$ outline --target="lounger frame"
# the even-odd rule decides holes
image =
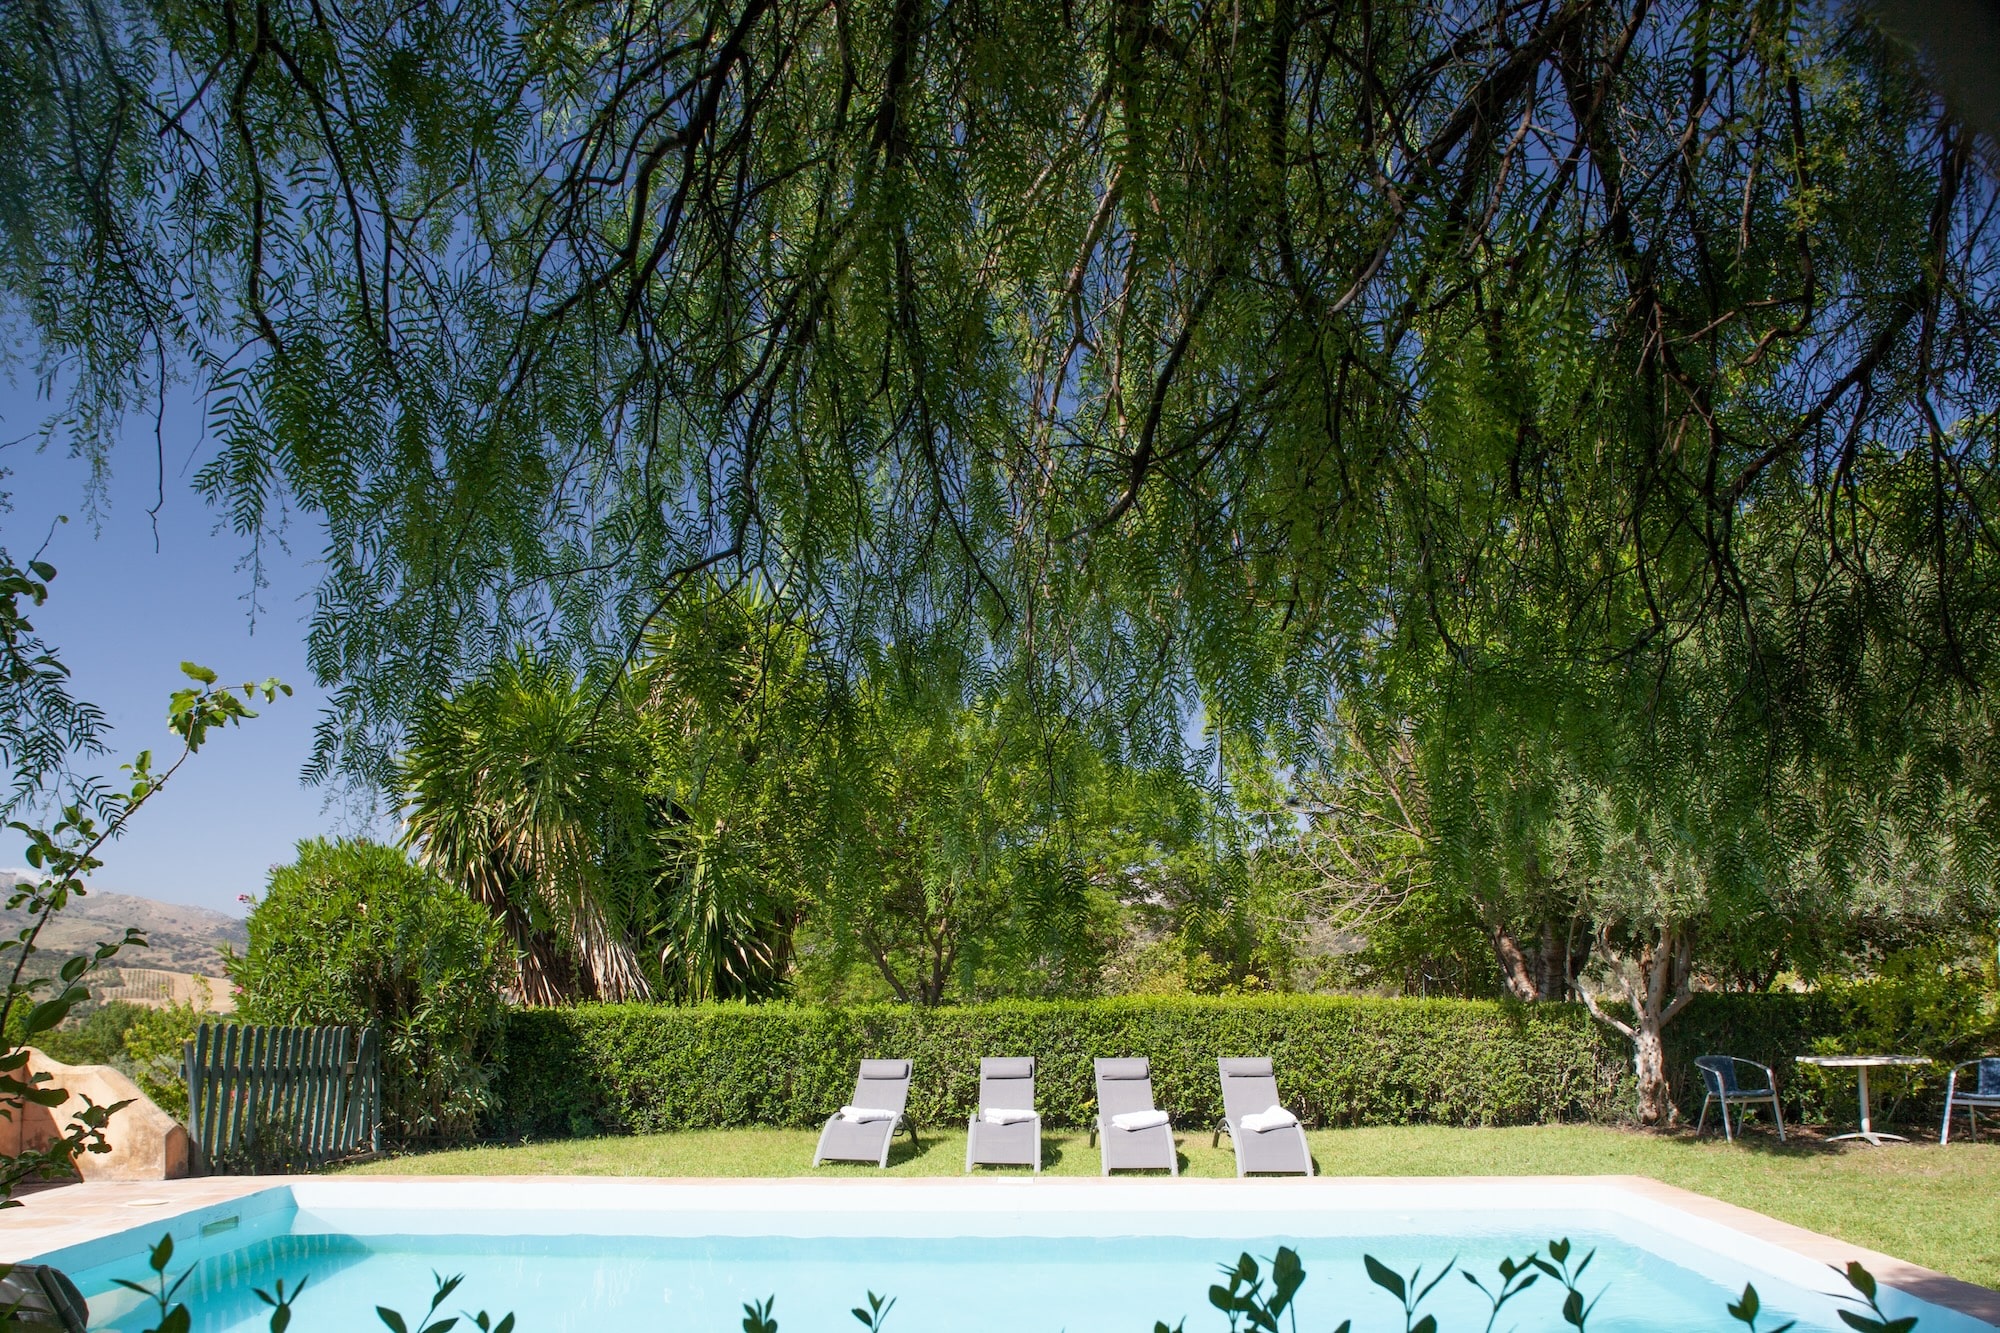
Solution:
[[[1302,1124],[1293,1124],[1258,1131],[1242,1127],[1243,1118],[1282,1104],[1277,1091],[1272,1060],[1266,1058],[1220,1058],[1217,1065],[1224,1098],[1225,1117],[1212,1138],[1213,1147],[1223,1133],[1230,1135],[1239,1177],[1255,1174],[1316,1174]]]
[[[1091,1138],[1101,1141],[1102,1174],[1108,1176],[1115,1170],[1136,1169],[1165,1169],[1178,1176],[1177,1150],[1171,1123],[1135,1130],[1120,1129],[1113,1122],[1113,1116],[1155,1109],[1150,1080],[1150,1065],[1145,1057],[1100,1059],[1094,1061],[1099,1120]]]
[[[990,1109],[1038,1110],[1035,1099],[1036,1060],[1032,1057],[986,1058],[981,1059],[978,1110],[969,1118],[965,1167],[968,1174],[977,1165],[1028,1165],[1038,1174],[1042,1166],[1041,1122],[1038,1112],[1032,1119],[1004,1125],[986,1121],[983,1114]]]
[[[815,1167],[828,1160],[869,1161],[885,1168],[896,1131],[907,1130],[914,1145],[921,1146],[913,1120],[906,1114],[912,1065],[908,1060],[862,1060],[850,1105],[892,1111],[890,1119],[864,1122],[847,1121],[837,1113],[828,1119],[817,1145],[813,1161]]]

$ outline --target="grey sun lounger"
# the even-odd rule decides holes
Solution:
[[[1216,1138],[1227,1131],[1234,1147],[1239,1177],[1254,1173],[1315,1174],[1303,1127],[1296,1123],[1259,1130],[1244,1126],[1243,1119],[1280,1105],[1272,1064],[1268,1058],[1218,1059],[1226,1119],[1216,1132]]]
[[[1094,1060],[1099,1121],[1092,1137],[1101,1139],[1102,1171],[1105,1176],[1118,1169],[1163,1168],[1178,1176],[1176,1146],[1170,1122],[1134,1130],[1119,1128],[1113,1118],[1129,1113],[1154,1111],[1149,1062],[1145,1057]]]
[[[886,1117],[864,1121],[848,1120],[838,1113],[829,1118],[820,1137],[812,1165],[817,1166],[824,1160],[870,1161],[885,1168],[894,1134],[900,1129],[907,1129],[914,1144],[919,1143],[915,1129],[906,1112],[911,1072],[909,1060],[862,1060],[850,1106],[887,1112]]]
[[[985,1117],[988,1111],[1035,1111],[1035,1058],[983,1058],[980,1063],[979,1103],[977,1112],[969,1119],[966,1164],[968,1174],[976,1164],[1001,1165],[1031,1165],[1038,1174],[1041,1166],[1041,1122],[1038,1114],[1010,1123],[998,1123]]]

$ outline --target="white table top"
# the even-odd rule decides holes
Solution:
[[[1858,1056],[1795,1056],[1797,1062],[1831,1068],[1877,1067],[1882,1066],[1914,1066],[1935,1063],[1931,1058],[1903,1055],[1862,1055]]]

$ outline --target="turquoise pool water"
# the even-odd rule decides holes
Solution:
[[[1261,1258],[1288,1244],[1300,1254],[1308,1275],[1297,1304],[1300,1333],[1327,1333],[1349,1318],[1356,1333],[1402,1333],[1402,1307],[1364,1276],[1364,1253],[1401,1272],[1437,1273],[1448,1262],[1489,1282],[1502,1257],[1519,1258],[1551,1239],[1547,1225],[1406,1214],[1376,1232],[1364,1219],[1286,1218],[1269,1234],[1074,1236],[804,1236],[573,1234],[492,1234],[491,1216],[454,1218],[433,1210],[401,1233],[393,1215],[357,1212],[348,1227],[336,1213],[277,1209],[183,1247],[170,1271],[195,1270],[184,1289],[198,1331],[262,1330],[268,1313],[253,1290],[307,1280],[293,1328],[301,1333],[381,1329],[374,1307],[385,1304],[414,1319],[428,1305],[435,1273],[465,1275],[445,1310],[513,1311],[520,1333],[736,1333],[745,1302],[772,1297],[782,1333],[856,1333],[852,1310],[870,1291],[896,1298],[885,1333],[1151,1333],[1155,1319],[1199,1333],[1228,1327],[1206,1298],[1219,1266],[1247,1249]],[[1588,1327],[1606,1333],[1738,1328],[1723,1309],[1740,1291],[1739,1273],[1700,1271],[1641,1242],[1628,1218],[1574,1213],[1561,1226],[1580,1252],[1596,1251],[1580,1285],[1599,1300]],[[93,1329],[140,1333],[156,1316],[113,1282],[146,1275],[143,1254],[70,1271],[92,1305]],[[1795,1317],[1802,1333],[1840,1330],[1825,1298],[1776,1280],[1758,1279],[1767,1329]],[[1422,1311],[1436,1315],[1441,1333],[1482,1333],[1490,1307],[1456,1271],[1439,1284]],[[1546,1277],[1506,1309],[1497,1330],[1561,1329],[1562,1288]],[[631,1231],[613,1219],[596,1230]]]

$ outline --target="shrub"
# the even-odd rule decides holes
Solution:
[[[230,977],[241,989],[238,1014],[246,1022],[297,1025],[375,1025],[381,1033],[385,1132],[393,1140],[448,1139],[470,1134],[487,1104],[491,1061],[499,1034],[502,958],[499,931],[489,914],[457,888],[415,867],[400,850],[362,841],[301,841],[296,863],[273,870],[265,896],[254,904],[248,920],[249,951],[229,964]]]
[[[188,1096],[182,1066],[182,1044],[200,1024],[217,1018],[187,1003],[153,1007],[113,1000],[94,1009],[81,1023],[56,1029],[39,1038],[38,1045],[49,1057],[70,1065],[107,1065],[118,1069],[132,1078],[152,1101],[173,1116],[186,1119]]]
[[[1579,1007],[1481,1002],[1274,996],[1224,999],[1142,997],[1076,1002],[1005,1002],[966,1008],[610,1005],[516,1012],[508,1016],[504,1092],[491,1124],[503,1134],[570,1134],[598,1128],[622,1132],[755,1124],[814,1125],[851,1094],[856,1060],[873,1055],[915,1060],[911,1107],[922,1125],[962,1120],[973,1109],[980,1056],[1030,1054],[1040,1057],[1037,1095],[1050,1126],[1087,1126],[1094,1117],[1091,1058],[1096,1055],[1149,1055],[1158,1102],[1191,1130],[1213,1125],[1221,1112],[1216,1057],[1260,1053],[1276,1059],[1288,1105],[1316,1126],[1420,1122],[1489,1125],[1619,1117],[1633,1099],[1622,1044],[1596,1028]]]
[[[921,1124],[940,1126],[971,1114],[981,1055],[1038,1055],[1038,1095],[1047,1125],[1081,1127],[1094,1120],[1091,1057],[1118,1054],[1149,1056],[1158,1100],[1190,1132],[1212,1126],[1221,1110],[1214,1060],[1225,1055],[1266,1054],[1275,1059],[1287,1104],[1314,1126],[1431,1123],[1489,1125],[1628,1120],[1635,1106],[1628,1047],[1575,1005],[1484,1001],[1285,996],[1209,998],[1140,996],[1077,1002],[1008,1002],[958,1008],[602,1005],[511,1012],[506,1020],[505,1077],[487,1128],[508,1137],[751,1125],[813,1125],[850,1096],[856,1061],[875,1055],[915,1060],[911,1105]],[[1826,995],[1704,994],[1667,1028],[1668,1064],[1681,1114],[1691,1119],[1702,1098],[1693,1058],[1711,1052],[1745,1055],[1775,1067],[1789,1118],[1816,1119],[1824,1113],[1819,1091],[1792,1062],[1848,1022],[1844,1007]],[[1835,1117],[1849,1115],[1852,1087],[1832,1096]]]
[[[1930,1055],[1937,1064],[1905,1070],[1875,1070],[1877,1115],[1888,1121],[1906,1109],[1926,1116],[1941,1111],[1947,1071],[1955,1062],[2000,1051],[2000,1020],[1982,972],[1950,949],[1920,948],[1889,954],[1867,978],[1831,980],[1823,988],[1829,1004],[1838,1010],[1843,1021],[1818,1039],[1813,1049],[1818,1054],[1892,1053]],[[1827,1098],[1853,1103],[1856,1088],[1852,1071],[1806,1069],[1800,1072]]]

